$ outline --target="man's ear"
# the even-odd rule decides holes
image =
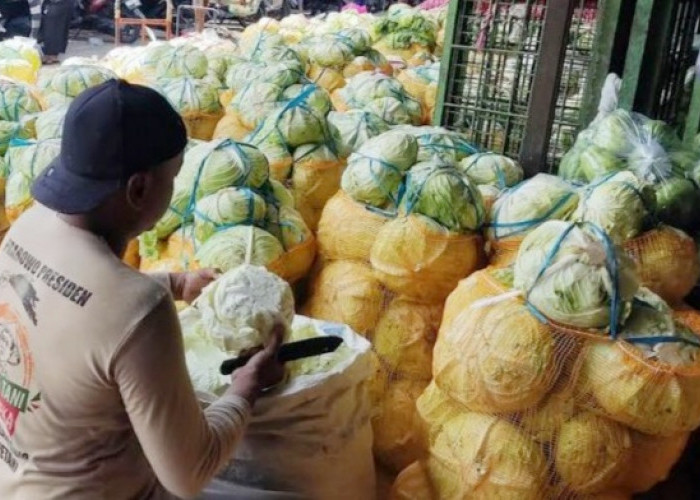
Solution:
[[[136,210],[142,210],[146,203],[150,192],[152,181],[151,175],[147,172],[143,172],[132,175],[127,182],[126,187],[126,200],[130,207]]]

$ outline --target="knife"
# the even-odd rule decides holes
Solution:
[[[342,337],[334,336],[323,336],[284,344],[279,348],[278,357],[279,362],[284,363],[318,355],[334,352],[343,342]],[[221,364],[220,371],[222,375],[229,375],[237,369],[242,367],[251,359],[254,354],[252,354],[226,360]]]

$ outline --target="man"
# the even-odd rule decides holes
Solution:
[[[75,0],[29,0],[29,7],[31,14],[31,33],[38,41],[42,49],[43,57],[42,62],[47,65],[57,64],[59,60],[59,55],[65,53],[68,45],[70,22],[74,14]]]
[[[281,381],[283,369],[275,359],[281,331],[273,331],[275,340],[233,375],[231,386],[221,398],[202,412],[186,370],[181,333],[172,298],[191,301],[214,276],[212,271],[161,276],[159,282],[124,265],[120,259],[128,241],[153,226],[167,208],[187,140],[183,122],[167,101],[153,90],[114,80],[82,93],[70,107],[65,119],[61,154],[35,182],[32,192],[38,204],[20,217],[7,234],[0,249],[0,324],[10,330],[21,357],[16,365],[6,363],[0,382],[0,499],[154,499],[195,496],[230,457],[260,390]]]

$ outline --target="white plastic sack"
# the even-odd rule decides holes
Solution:
[[[296,376],[284,385],[262,397],[256,403],[250,423],[243,438],[237,447],[234,458],[219,474],[210,494],[223,495],[203,498],[240,498],[241,486],[259,492],[260,498],[279,498],[279,492],[291,492],[313,500],[375,499],[375,473],[372,453],[371,408],[366,382],[372,375],[374,364],[370,343],[345,326],[295,316],[292,330],[312,325],[320,335],[341,336],[351,352],[327,371],[316,374]],[[215,396],[199,394],[205,403],[213,401]]]

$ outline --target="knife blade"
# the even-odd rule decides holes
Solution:
[[[280,348],[278,354],[278,360],[283,363],[333,352],[343,343],[342,337],[334,336],[323,336],[284,344]],[[229,375],[237,369],[242,367],[251,359],[253,355],[247,355],[225,360],[220,367],[220,371],[222,375]]]

